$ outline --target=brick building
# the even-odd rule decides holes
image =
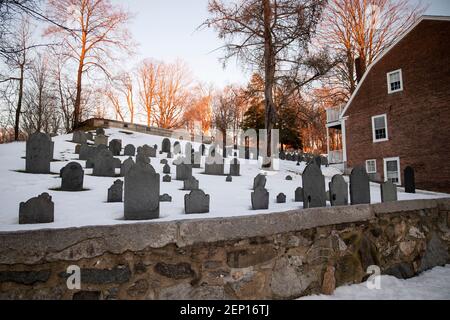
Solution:
[[[390,180],[402,186],[404,168],[411,166],[415,171],[417,189],[450,192],[450,17],[424,16],[415,24],[371,64],[359,83],[356,90],[344,108],[328,111],[327,130],[337,130],[342,133],[342,151],[329,151],[330,161],[341,160],[349,168],[363,164],[373,179],[383,181]]]

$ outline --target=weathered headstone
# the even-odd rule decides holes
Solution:
[[[172,152],[171,151],[171,143],[169,139],[168,138],[164,138],[166,139],[163,139],[162,144],[162,150],[160,150],[164,153]]]
[[[233,180],[232,176],[230,175],[228,175],[226,179],[226,182],[232,182]]]
[[[78,155],[80,154],[81,145],[79,144],[78,143],[75,147],[75,154],[79,154]]]
[[[371,199],[370,196],[370,188],[369,177],[366,170],[362,165],[353,169],[350,176],[350,197],[352,205],[363,204],[370,204]]]
[[[83,168],[79,163],[75,162],[71,162],[64,167],[61,171],[61,175],[62,179],[61,188],[62,191],[83,191],[84,172]]]
[[[233,176],[240,176],[240,163],[238,159],[236,158],[235,158],[231,161],[230,168],[230,175]]]
[[[314,156],[313,161],[320,169],[322,164],[322,160],[321,156]]]
[[[54,204],[52,201],[52,197],[48,193],[44,193],[39,196],[31,199],[26,202],[20,203],[19,210],[19,224],[37,224],[50,223],[54,222]]]
[[[73,132],[72,142],[80,144],[87,143],[87,137],[85,132],[77,130]]]
[[[95,138],[95,142],[94,142],[96,146],[103,145],[107,146],[108,144],[108,137],[102,134],[97,134]]]
[[[169,174],[171,173],[171,169],[170,165],[166,164],[165,166],[164,164],[163,170],[163,174]]]
[[[97,136],[100,135],[105,135],[105,130],[102,128],[97,128],[96,130],[96,134]]]
[[[132,157],[130,157],[124,161],[121,166],[120,175],[121,177],[125,177],[128,172],[135,164],[134,159],[133,161]]]
[[[110,203],[115,203],[122,202],[123,200],[123,181],[119,179],[120,180],[116,180],[112,186],[108,189],[108,195],[107,202]]]
[[[52,150],[53,148],[51,138],[46,134],[37,132],[31,135],[28,140],[26,144],[26,173],[46,174],[50,173],[50,163],[53,159],[53,154]]]
[[[113,157],[111,152],[108,150],[101,150],[96,156],[94,159],[94,163],[93,174],[94,176],[107,177],[115,177],[115,172],[116,164]]]
[[[120,169],[122,164],[121,160],[118,158],[114,158],[114,164],[116,169]]]
[[[192,176],[192,165],[183,163],[179,163],[181,164],[176,165],[176,180],[178,180],[183,181],[191,178]]]
[[[124,152],[124,156],[135,156],[136,154],[136,149],[134,145],[130,144],[126,145],[128,146],[125,146]]]
[[[409,166],[405,168],[404,173],[404,180],[405,192],[408,193],[416,193],[415,178],[415,173],[413,168]]]
[[[284,193],[280,193],[277,197],[277,203],[286,203],[286,195]]]
[[[199,181],[193,176],[186,180],[184,180],[184,186],[183,190],[198,190],[199,188]]]
[[[168,182],[168,183],[172,181],[172,179],[170,175],[165,175],[163,178],[163,182]]]
[[[148,157],[151,158],[155,158],[157,154],[157,150],[147,145],[143,145],[145,146],[139,147],[138,146],[137,153],[142,153]]]
[[[205,174],[210,175],[224,175],[224,160],[222,156],[218,154],[216,156],[212,156],[207,158],[205,162]]]
[[[267,210],[269,207],[269,192],[263,187],[257,187],[251,194],[252,209],[255,210]]]
[[[391,202],[396,201],[398,200],[397,193],[397,187],[390,181],[388,181],[381,184],[381,199],[383,203],[386,202]]]
[[[176,156],[176,154],[180,154],[181,152],[181,145],[179,141],[176,141],[173,146],[173,150],[174,150],[173,152]]]
[[[125,187],[124,202],[125,220],[146,220],[159,218],[159,207],[160,185],[160,175],[156,173],[153,167],[148,164],[135,164],[128,172],[125,177]]]
[[[151,163],[150,159],[141,148],[138,148],[138,149],[136,157],[136,162],[137,164],[141,164],[146,165],[144,164],[149,164]]]
[[[286,155],[284,151],[281,151],[279,154],[279,159],[282,160],[286,160]]]
[[[303,189],[302,187],[298,187],[295,191],[295,202],[302,202],[304,201],[303,194]]]
[[[329,185],[329,200],[332,206],[344,206],[348,205],[348,185],[347,183],[341,175],[334,175]]]
[[[92,147],[88,145],[85,143],[86,144],[81,144],[79,154],[79,160],[87,160],[92,157],[94,156],[95,151],[95,147]]]
[[[265,188],[267,180],[265,175],[259,174],[254,178],[253,189],[254,190],[256,190],[258,188]]]
[[[184,199],[185,209],[185,213],[188,214],[200,214],[207,213],[209,212],[210,200],[210,196],[205,194],[204,191],[200,190],[193,190],[189,193],[191,194],[186,194]]]
[[[193,158],[192,165],[193,163],[193,168],[201,168],[201,164],[202,156],[200,152],[194,152],[193,154]]]
[[[304,171],[302,176],[303,184],[303,203],[305,209],[309,208],[324,207],[326,206],[325,178],[324,177],[319,166],[314,163],[308,165]]]
[[[160,202],[172,202],[172,197],[168,194],[164,194],[160,196]]]
[[[168,160],[166,159],[162,159],[160,162],[160,164],[166,165],[167,163],[168,165]]]
[[[94,136],[92,132],[88,132],[87,131],[86,136],[89,141],[94,141]]]
[[[292,181],[293,179],[293,177],[289,175],[288,176],[287,175],[285,179],[287,180],[285,181]]]

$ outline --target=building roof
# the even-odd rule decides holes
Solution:
[[[352,95],[349,100],[346,104],[341,114],[341,117],[344,117],[347,110],[358,93],[367,76],[373,67],[389,52],[404,38],[423,21],[427,20],[442,21],[450,21],[450,16],[441,16],[427,15],[423,15],[409,28],[400,36],[395,40],[393,44],[381,53],[369,66],[361,79]]]

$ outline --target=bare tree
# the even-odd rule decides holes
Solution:
[[[139,94],[140,103],[146,115],[147,122],[147,126],[150,126],[152,121],[152,112],[155,106],[156,101],[157,87],[157,83],[160,73],[160,64],[148,59],[144,60],[138,68],[137,77],[138,78]]]
[[[109,76],[108,66],[115,58],[117,50],[130,52],[130,36],[125,27],[131,16],[125,11],[117,6],[112,4],[110,0],[48,0],[49,13],[48,16],[60,25],[64,25],[71,26],[71,29],[63,28],[55,26],[48,28],[46,34],[57,38],[62,41],[62,46],[67,49],[66,55],[72,59],[76,64],[76,93],[74,105],[74,128],[76,128],[81,120],[82,110],[82,102],[83,76],[93,70],[100,70],[104,75]]]
[[[265,125],[268,134],[267,145],[267,156],[271,158],[271,131],[275,125],[277,112],[273,96],[276,83],[282,77],[299,75],[303,65],[308,65],[310,61],[307,49],[320,18],[322,9],[326,1],[318,0],[239,0],[231,3],[219,0],[210,0],[208,9],[212,16],[204,24],[208,26],[212,26],[218,31],[219,37],[227,41],[225,46],[226,52],[225,59],[236,57],[255,69],[259,70],[264,75]],[[302,83],[308,82],[302,73]]]
[[[393,43],[398,36],[411,26],[426,9],[423,5],[406,0],[329,0],[324,13],[324,18],[319,29],[319,45],[330,47],[339,63],[332,74],[332,81],[328,86],[335,88],[334,93],[345,95],[343,100],[348,100],[350,96],[355,90],[357,84],[368,67],[378,56],[382,52]]]

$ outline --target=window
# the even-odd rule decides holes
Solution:
[[[402,74],[401,70],[397,70],[387,74],[388,88],[388,94],[398,92],[403,90],[403,87]]]
[[[401,185],[400,168],[400,160],[397,156],[396,158],[388,158],[384,159],[384,177],[385,181],[390,181],[395,184],[400,185]]]
[[[366,169],[367,173],[372,174],[377,172],[376,161],[377,160],[373,159],[371,160],[367,160],[366,163]]]
[[[388,139],[387,121],[387,117],[385,113],[384,115],[381,115],[372,117],[372,121],[373,139],[374,142],[378,142],[387,141]]]

